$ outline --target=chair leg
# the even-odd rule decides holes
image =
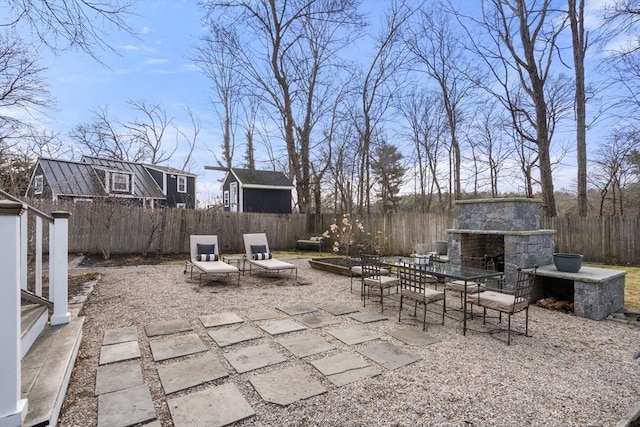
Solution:
[[[423,331],[426,331],[426,322],[427,306],[427,302],[425,301],[423,302],[424,306],[423,321]]]
[[[486,324],[486,309],[487,308],[483,307],[483,325]]]
[[[528,307],[526,307],[525,310],[525,336],[529,337],[528,332]]]
[[[445,318],[446,306],[446,293],[444,293],[443,296],[443,303],[442,320],[442,325],[444,325]],[[473,306],[472,307],[473,309]],[[426,307],[425,308],[426,310]]]
[[[399,307],[399,311],[398,320],[399,324],[401,320],[401,316],[403,301],[403,295],[401,294],[400,302]]]
[[[511,315],[512,314],[508,313],[508,335],[507,344],[510,345],[511,327]]]
[[[417,315],[417,307],[418,301],[415,301],[414,304],[414,317],[418,316]]]

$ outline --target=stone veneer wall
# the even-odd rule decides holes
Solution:
[[[625,276],[622,275],[611,280],[598,283],[589,283],[578,280],[574,280],[574,311],[576,316],[583,317],[595,320],[601,320],[611,313],[618,312],[624,310],[624,298]]]
[[[553,263],[553,254],[555,246],[555,230],[539,230],[540,222],[539,211],[540,201],[526,198],[508,198],[504,199],[487,199],[464,201],[456,201],[456,207],[457,211],[453,229],[448,230],[448,257],[451,262],[461,262],[463,235],[499,235],[504,237],[504,273],[506,286],[512,289],[515,282],[517,267],[530,268],[536,265],[544,265]],[[476,256],[482,254],[472,254]]]

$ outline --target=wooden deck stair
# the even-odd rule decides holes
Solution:
[[[56,425],[60,409],[64,399],[72,370],[77,356],[82,336],[82,328],[84,321],[84,317],[72,317],[68,324],[57,326],[51,326],[48,322],[48,315],[47,308],[37,305],[26,305],[22,311],[22,329],[23,333],[22,344],[23,348],[22,369],[22,397],[28,399],[28,411],[23,426],[39,426]]]

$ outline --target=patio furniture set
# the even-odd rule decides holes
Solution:
[[[446,304],[446,294],[452,292],[460,294],[463,330],[464,335],[468,328],[468,318],[473,316],[473,305],[483,308],[483,325],[487,325],[487,310],[496,311],[498,322],[494,324],[499,330],[506,329],[501,327],[503,314],[507,316],[507,344],[510,345],[512,328],[511,316],[524,311],[525,317],[525,327],[524,334],[528,335],[528,310],[537,267],[530,269],[518,269],[515,281],[512,286],[506,287],[501,272],[488,268],[486,264],[478,264],[479,260],[473,259],[464,260],[465,264],[459,264],[430,259],[426,261],[412,257],[382,257],[375,255],[363,254],[360,261],[361,265],[352,267],[355,275],[359,274],[361,278],[361,298],[364,306],[373,294],[380,298],[381,310],[384,311],[385,292],[388,297],[394,288],[399,296],[400,307],[397,321],[401,321],[404,302],[413,303],[416,317],[418,304],[423,307],[423,330],[426,330],[428,306],[440,305],[438,313],[441,317],[441,324],[444,324],[446,312],[453,309]]]

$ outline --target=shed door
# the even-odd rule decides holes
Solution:
[[[238,210],[238,187],[237,182],[231,182],[230,185],[230,211],[233,212],[237,212]]]

